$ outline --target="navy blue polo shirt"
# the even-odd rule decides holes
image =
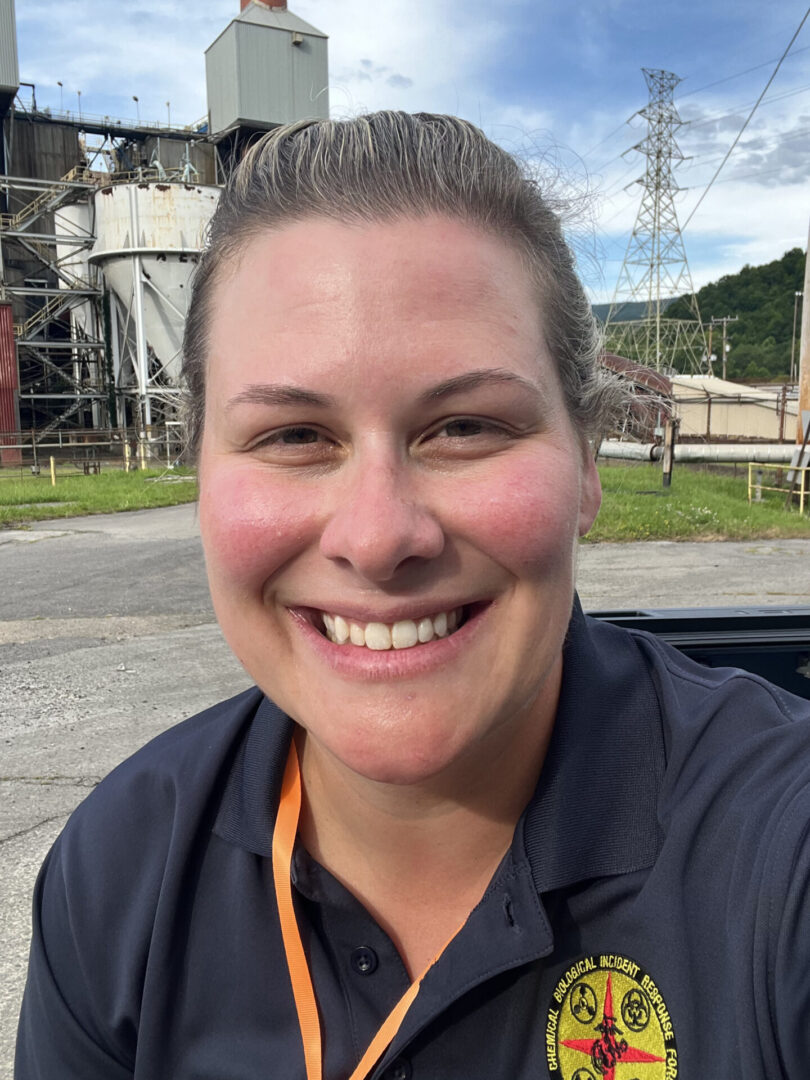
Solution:
[[[371,1075],[377,1080],[480,1078],[587,1080],[807,1080],[810,1054],[810,705],[743,671],[704,669],[649,635],[591,621],[576,607],[566,641],[563,684],[554,732],[536,792],[518,824],[511,848],[469,920],[429,973],[392,1044]],[[44,863],[34,899],[34,935],[18,1045],[17,1080],[304,1080],[303,1052],[275,907],[270,844],[292,723],[255,689],[167,731],[113,772],[76,811]],[[396,947],[357,900],[299,846],[293,860],[294,896],[322,1019],[325,1080],[346,1080],[384,1018],[409,984]]]

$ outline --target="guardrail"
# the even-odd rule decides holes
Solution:
[[[784,486],[767,485],[763,483],[764,470],[769,469],[781,473],[785,472],[799,474],[799,480],[794,492],[799,498],[799,513],[804,514],[805,505],[810,494],[810,466],[803,466],[782,464],[778,465],[754,462],[748,462],[748,502],[762,502],[762,491],[771,491],[785,494],[786,490]]]
[[[52,454],[59,459],[77,462],[104,460],[114,460],[129,463],[130,468],[145,467],[145,461],[167,465],[176,464],[182,456],[185,445],[184,425],[179,422],[170,422],[165,425],[154,425],[147,431],[137,428],[55,430],[43,438],[42,430],[29,430],[22,432],[0,432],[0,464],[5,455],[8,469],[38,472],[40,466]],[[15,452],[14,460],[7,460],[13,455],[8,452]]]

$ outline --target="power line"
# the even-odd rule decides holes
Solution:
[[[776,61],[776,57],[748,68],[679,95],[676,100],[679,101],[686,97],[727,82],[761,69]],[[583,159],[587,159],[594,151],[602,146],[623,129],[628,121],[624,121],[581,155]],[[791,54],[791,58],[805,51],[810,50],[810,45],[795,49]],[[622,155],[616,157],[594,169],[597,173]],[[736,109],[709,119],[720,119],[733,114]],[[707,120],[695,122],[693,126],[710,122]],[[739,105],[738,110],[747,107],[747,105]],[[685,123],[694,123],[687,120]],[[780,100],[775,98],[771,101]]]
[[[586,158],[592,153],[606,142],[624,128],[627,121],[623,121],[622,123],[582,155],[583,158]]]
[[[747,102],[732,108],[726,112],[710,114],[702,119],[684,121],[684,126],[689,126],[690,130],[695,130],[699,128],[734,115],[744,109],[749,107],[751,103]],[[770,97],[763,103],[763,107],[810,90],[810,83]]]
[[[775,62],[777,58],[773,58],[754,66],[715,81],[682,94],[675,100],[679,101],[688,96],[727,82],[753,72],[761,69]],[[810,50],[810,46],[805,46],[793,51],[792,55],[795,56],[804,51]]]
[[[682,230],[686,228],[708,193],[743,134],[762,100],[770,87],[787,55],[805,23],[810,15],[810,8],[808,8],[801,21],[768,80],[763,90],[730,147],[721,163],[681,228]]]

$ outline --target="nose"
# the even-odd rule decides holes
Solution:
[[[365,579],[379,583],[391,581],[404,566],[414,560],[430,560],[440,555],[445,545],[444,530],[424,498],[420,498],[406,466],[361,463],[357,460],[349,467],[321,535],[320,550],[326,558],[349,565]]]

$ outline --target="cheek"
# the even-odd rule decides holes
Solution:
[[[261,584],[302,551],[313,532],[316,509],[316,501],[303,497],[299,491],[294,497],[289,489],[266,475],[261,476],[231,468],[224,470],[209,468],[203,471],[199,504],[201,534],[212,591],[216,591],[218,585],[247,589]]]
[[[463,515],[462,530],[498,562],[510,569],[525,572],[546,566],[551,559],[570,560],[578,530],[580,479],[577,470],[570,465],[570,459],[561,455],[552,462],[529,459],[522,462],[520,467],[504,469],[469,487],[461,508]]]

